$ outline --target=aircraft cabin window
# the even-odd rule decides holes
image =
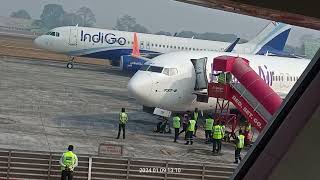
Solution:
[[[188,49],[191,50],[191,48]]]
[[[60,33],[56,32],[56,36],[59,37],[60,35]]]
[[[155,44],[155,48],[156,47],[159,45]]]
[[[290,75],[290,81],[292,81],[292,77]]]
[[[283,81],[283,76],[281,76],[281,81]]]
[[[182,50],[184,50],[184,47],[181,47]]]
[[[169,45],[167,45],[167,48],[169,48]]]
[[[143,71],[147,71],[150,66],[148,65],[142,65],[140,69],[139,70]]]
[[[153,72],[161,73],[163,69],[163,67],[154,66],[150,66],[148,70],[148,71]]]

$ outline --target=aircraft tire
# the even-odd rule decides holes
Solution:
[[[72,69],[73,67],[73,63],[68,63],[67,66],[68,69]]]

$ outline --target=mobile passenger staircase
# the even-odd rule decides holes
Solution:
[[[224,73],[225,76],[229,73],[235,77],[236,81],[232,82],[231,80],[222,83],[216,82],[208,83],[207,92],[208,90],[208,96],[227,100],[233,103],[234,106],[245,116],[249,123],[253,125],[258,131],[262,131],[272,116],[279,108],[282,102],[282,100],[279,95],[272,90],[265,82],[249,65],[249,61],[245,59],[240,57],[226,56],[221,56],[214,59],[212,67],[212,72],[217,72]]]

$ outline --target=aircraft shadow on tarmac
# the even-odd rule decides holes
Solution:
[[[15,63],[20,63],[24,64],[35,65],[45,67],[45,66],[48,67],[48,66],[57,68],[61,68],[69,70],[71,72],[74,70],[85,70],[97,72],[101,72],[112,75],[127,77],[131,77],[135,74],[134,73],[121,71],[118,67],[101,65],[97,65],[80,63],[75,63],[74,65],[74,69],[67,69],[66,66],[67,61],[44,60],[46,59],[39,60],[37,59],[22,59],[18,61],[15,60]]]

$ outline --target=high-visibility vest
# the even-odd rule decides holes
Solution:
[[[180,128],[180,117],[179,116],[175,116],[174,118],[173,116],[173,128]]]
[[[248,124],[245,129],[245,131],[251,131],[251,124]]]
[[[128,116],[125,112],[121,112],[119,115],[119,123],[122,124],[126,124],[128,120]]]
[[[190,120],[189,121],[189,125],[187,131],[191,131],[194,132],[195,131],[195,127],[196,121],[192,119]]]
[[[64,165],[70,169],[72,172],[73,170],[73,166],[75,163],[76,159],[76,155],[71,151],[66,151],[68,152],[63,153],[63,161],[62,161]],[[65,170],[65,166],[64,168],[62,165],[61,170]]]
[[[225,125],[221,125],[222,133],[225,134]]]
[[[208,118],[207,120],[206,118],[205,126],[205,130],[212,130],[213,125],[214,121],[212,118]]]
[[[212,132],[213,136],[212,134],[213,139],[222,139],[223,138],[223,134],[222,129],[220,125],[217,125],[213,126],[213,134]]]
[[[222,72],[222,73],[219,74],[218,79],[218,83],[225,83],[226,81],[226,74]]]
[[[199,113],[198,112],[194,112],[194,120],[197,121],[199,116]]]
[[[238,136],[238,140],[236,145],[238,149],[239,148],[243,148],[244,146],[244,144],[245,136],[241,134],[241,135]]]

